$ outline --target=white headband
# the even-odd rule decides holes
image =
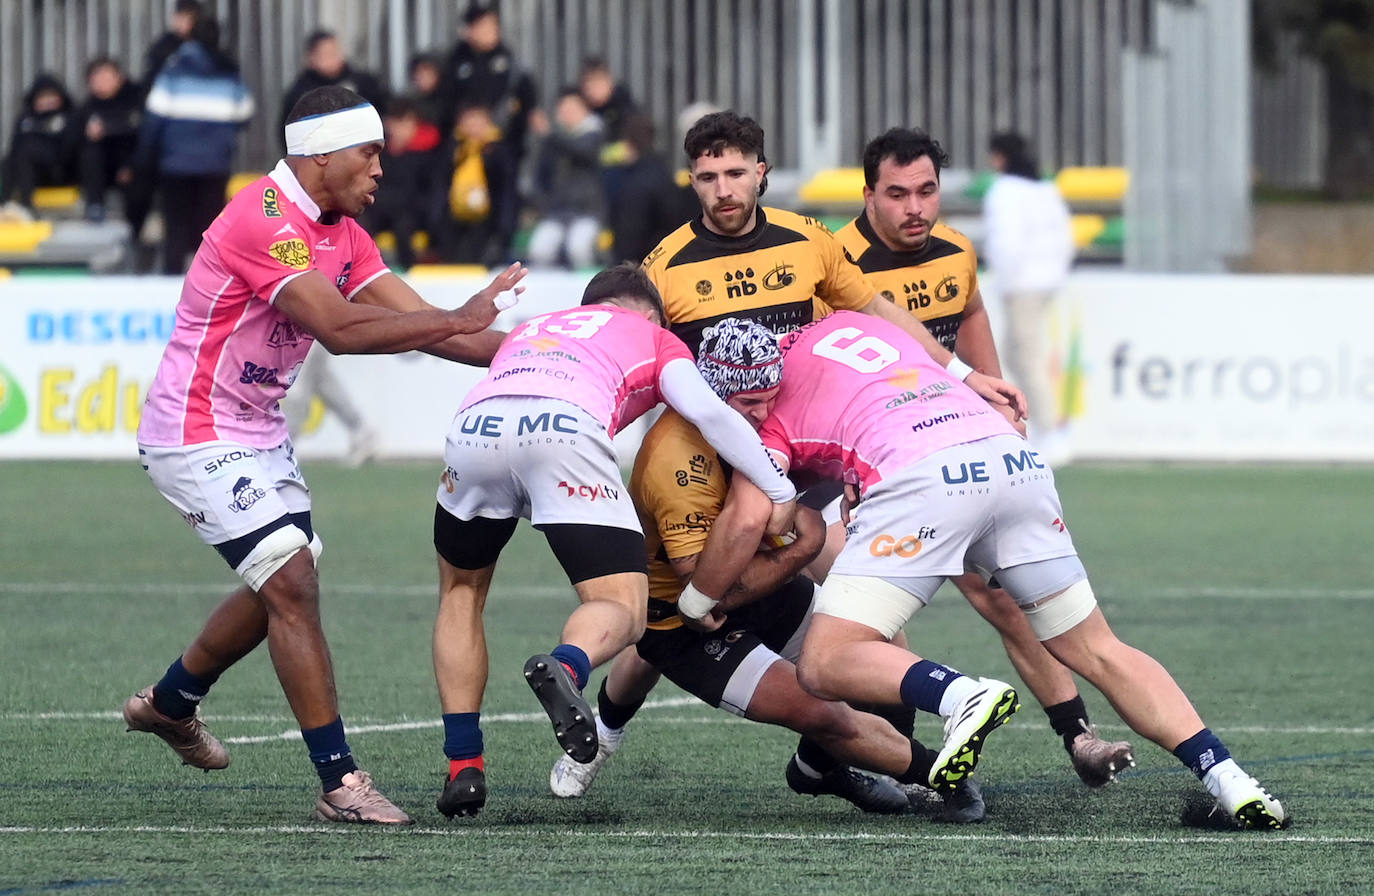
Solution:
[[[356,146],[379,142],[385,138],[380,116],[372,105],[365,103],[354,107],[308,117],[285,125],[285,138],[288,155],[301,156],[325,154]]]

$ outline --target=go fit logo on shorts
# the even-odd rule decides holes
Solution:
[[[933,527],[921,527],[915,535],[894,536],[886,534],[882,534],[874,538],[869,547],[870,555],[877,557],[886,557],[895,556],[903,558],[915,557],[922,550],[923,540],[935,538],[935,531]]]

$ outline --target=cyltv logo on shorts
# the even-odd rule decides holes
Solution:
[[[0,434],[11,432],[19,428],[27,417],[27,400],[17,380],[4,367],[0,367]]]

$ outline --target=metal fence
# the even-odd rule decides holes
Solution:
[[[583,56],[601,54],[656,119],[665,148],[675,143],[677,112],[693,101],[707,100],[752,114],[766,128],[775,165],[804,170],[857,161],[866,138],[894,124],[920,124],[942,139],[962,167],[979,166],[991,131],[1014,126],[1033,135],[1046,165],[1118,163],[1122,160],[1120,74],[1124,49],[1148,40],[1152,0],[662,0],[501,0],[505,38],[533,74],[544,99],[575,78]],[[301,67],[301,37],[318,26],[338,30],[356,65],[378,72],[395,88],[403,87],[408,58],[420,50],[447,50],[457,38],[464,0],[207,0],[207,7],[221,20],[229,49],[242,63],[261,110],[245,139],[244,165],[265,167],[279,150],[279,138],[268,123],[279,121],[281,92]],[[0,121],[7,137],[26,84],[40,71],[54,71],[79,95],[85,62],[101,52],[122,59],[138,75],[147,46],[165,27],[170,0],[0,0]]]
[[[753,115],[768,133],[770,162],[804,176],[822,168],[858,164],[865,140],[894,124],[922,125],[944,143],[957,167],[982,168],[989,134],[1011,126],[1032,135],[1042,166],[1127,164],[1137,176],[1134,233],[1149,245],[1150,234],[1168,231],[1170,209],[1201,211],[1189,227],[1224,209],[1224,227],[1202,227],[1203,242],[1235,251],[1249,238],[1236,216],[1251,173],[1311,181],[1320,159],[1318,83],[1311,64],[1293,64],[1283,74],[1259,76],[1252,100],[1246,0],[499,0],[506,41],[531,72],[545,102],[576,77],[583,56],[602,55],[658,125],[661,146],[678,156],[677,114],[691,102],[706,100]],[[465,0],[206,0],[257,98],[258,110],[242,144],[240,167],[264,171],[280,152],[281,95],[302,65],[301,37],[319,26],[337,30],[355,66],[378,72],[394,89],[404,89],[409,57],[420,51],[448,51],[458,36]],[[40,70],[57,73],[80,97],[85,62],[97,54],[114,55],[140,74],[145,50],[166,25],[171,0],[0,0],[0,125],[6,145],[25,87]],[[1203,208],[1180,202],[1178,177],[1203,196],[1219,189],[1222,202]],[[1174,256],[1161,248],[1152,257],[1167,265]]]

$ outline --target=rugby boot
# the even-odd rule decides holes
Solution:
[[[487,794],[484,770],[475,766],[469,766],[460,770],[456,776],[447,780],[436,805],[439,812],[450,819],[456,816],[468,817],[477,815],[484,806]]]
[[[987,736],[994,730],[1007,722],[1020,707],[1016,690],[1007,683],[980,677],[978,689],[959,702],[945,722],[943,745],[934,762],[929,777],[930,786],[943,795],[952,792],[960,782],[972,774],[978,762]]]
[[[1069,747],[1072,766],[1082,781],[1089,787],[1100,787],[1115,780],[1118,772],[1135,767],[1132,745],[1125,741],[1112,742],[1101,739],[1097,734],[1096,728],[1080,720],[1084,730],[1076,736]]]
[[[1286,826],[1287,816],[1281,803],[1264,789],[1257,780],[1247,774],[1232,760],[1219,765],[1226,767],[1210,770],[1202,781],[1217,802],[1217,808],[1223,811],[1241,827],[1248,829],[1279,829]]]
[[[562,663],[550,655],[540,654],[529,658],[524,667],[524,677],[543,707],[552,724],[557,741],[567,754],[578,763],[590,763],[595,759],[599,746],[594,717],[591,709]]]
[[[186,764],[207,771],[226,768],[230,763],[229,751],[208,730],[197,712],[184,719],[173,719],[159,712],[153,704],[153,686],[149,686],[130,697],[123,706],[122,714],[128,730],[152,733],[163,739]]]
[[[599,736],[597,753],[589,763],[578,763],[568,755],[560,756],[551,770],[550,779],[550,790],[556,798],[579,798],[585,795],[604,764],[619,747],[620,740],[613,741]]]
[[[413,823],[413,819],[379,792],[375,787],[371,777],[366,771],[357,770],[343,776],[341,787],[321,794],[315,806],[315,817],[323,821],[362,824],[408,825]]]
[[[959,824],[982,823],[986,817],[986,809],[980,785],[976,779],[969,777],[958,782],[954,790],[942,795],[943,807],[936,817],[940,821]]]
[[[844,765],[838,765],[817,779],[802,773],[795,756],[789,762],[785,775],[788,786],[798,794],[815,796],[832,795],[844,799],[867,813],[882,814],[897,814],[907,811],[909,805],[905,792],[888,778],[871,777]]]

